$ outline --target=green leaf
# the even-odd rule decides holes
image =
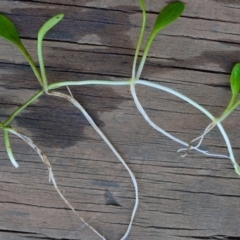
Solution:
[[[235,64],[232,70],[230,78],[230,84],[232,92],[233,97],[236,97],[238,94],[240,90],[240,63],[236,63],[238,64]]]
[[[41,85],[41,77],[30,55],[22,43],[17,30],[15,26],[11,20],[2,14],[0,14],[0,37],[1,37],[10,42],[14,44],[21,52],[27,60],[32,68],[37,78]]]
[[[38,55],[40,68],[43,85],[44,92],[45,91],[47,91],[47,85],[48,87],[47,78],[45,72],[44,62],[43,60],[42,43],[43,39],[46,33],[52,28],[59,22],[61,21],[64,16],[64,14],[58,14],[54,16],[45,23],[43,25],[40,29],[38,33],[38,48],[37,46],[38,51]]]
[[[19,47],[20,46],[22,46],[22,44],[18,34],[17,30],[12,21],[5,16],[1,14],[0,15],[0,36],[5,39],[11,42]]]
[[[43,25],[40,29],[38,33],[38,38],[42,40],[45,34],[59,22],[61,21],[64,16],[64,14],[58,14],[54,16],[45,23]]]
[[[177,1],[175,2],[173,2],[164,7],[159,14],[155,22],[153,31],[156,32],[160,31],[161,30],[174,21],[181,15],[185,8],[184,3]]]
[[[7,153],[11,162],[14,166],[16,168],[20,167],[19,166],[14,157],[12,151],[9,138],[9,134],[7,130],[4,130],[4,140]]]

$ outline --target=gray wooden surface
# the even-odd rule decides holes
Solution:
[[[75,97],[83,105],[127,162],[138,180],[140,203],[128,240],[159,239],[175,240],[192,239],[240,239],[239,217],[240,213],[240,179],[235,173],[229,160],[208,157],[193,152],[183,159],[177,151],[181,146],[153,130],[143,119],[136,108],[127,87],[88,86],[71,88]],[[66,101],[47,96],[43,96],[18,116],[12,125],[33,139],[49,157],[60,189],[82,217],[108,239],[119,240],[127,228],[134,203],[134,190],[128,174],[106,145],[78,111]],[[14,21],[25,44],[36,61],[36,38],[39,27],[51,16],[60,12],[65,13],[65,18],[47,35],[44,44],[45,64],[49,81],[100,79],[110,80],[130,78],[133,56],[141,22],[141,12],[137,1],[104,0],[100,1],[49,0],[19,1],[0,0],[1,11]],[[154,42],[143,72],[142,78],[163,84],[177,90],[195,100],[217,116],[221,114],[230,99],[229,74],[234,63],[240,60],[240,0],[185,0],[186,10],[180,19],[161,33]],[[0,149],[0,240],[54,240],[99,239],[69,210],[48,181],[48,172],[34,151],[23,142],[11,135],[14,154],[20,165],[19,169],[15,169],[8,159],[2,139]],[[200,134],[210,121],[203,114],[179,99],[161,91],[137,86],[137,91],[139,98],[152,120],[171,133],[185,141],[189,141]],[[0,118],[3,122],[10,113],[40,89],[38,83],[25,60],[18,51],[0,38]],[[223,123],[232,143],[237,161],[240,154],[239,144],[240,132],[239,109]],[[218,130],[214,129],[207,137],[203,144],[202,148],[213,152],[227,154],[225,144]],[[153,1],[147,0],[146,5],[148,10],[147,33],[149,33],[157,13],[168,1]]]

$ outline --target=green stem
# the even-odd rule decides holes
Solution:
[[[138,80],[140,77],[145,63],[149,50],[154,39],[158,32],[159,31],[153,31],[150,35],[147,42],[142,58],[137,72],[136,79]]]
[[[240,100],[239,100],[235,102],[236,96],[233,96],[231,99],[231,100],[228,105],[224,112],[222,113],[220,117],[216,118],[212,121],[212,125],[210,129],[204,133],[204,136],[208,133],[219,123],[220,123],[229,116],[234,109],[240,104]]]
[[[19,113],[35,100],[43,94],[43,90],[40,90],[39,92],[32,97],[26,102],[12,113],[11,115],[3,124],[4,127],[8,126]]]
[[[43,86],[44,91],[46,92],[48,90],[47,86],[48,87],[47,79],[45,71],[43,56],[42,49],[42,44],[43,38],[44,37],[40,36],[38,38],[37,46],[38,56],[40,68],[42,78]]]
[[[4,129],[4,140],[7,153],[9,157],[9,158],[14,166],[14,167],[18,168],[19,166],[14,157],[12,151],[10,143],[9,134],[8,129]]]
[[[219,123],[223,121],[226,117],[232,113],[234,109],[236,109],[240,103],[240,99],[234,103],[236,97],[234,98],[232,98],[228,106],[221,116],[217,119],[217,123],[218,121]]]
[[[228,110],[228,112],[227,110],[225,114],[229,115],[234,109],[238,107],[240,103],[240,99],[236,101],[234,102],[236,103],[232,104],[232,105]],[[235,99],[234,98],[234,100],[235,100]]]
[[[140,0],[140,3],[142,11],[142,24],[140,33],[138,41],[137,46],[135,53],[133,64],[132,71],[132,79],[134,79],[135,78],[136,70],[137,59],[139,54],[139,52],[141,45],[143,37],[145,31],[146,21],[146,10],[144,6],[144,4],[143,6]]]
[[[232,96],[230,101],[227,107],[222,114],[223,115],[229,111],[232,107],[233,106],[237,96]]]
[[[22,45],[18,46],[18,47],[26,59],[30,65],[33,71],[39,82],[41,86],[43,85],[42,78],[32,58],[26,49],[23,45]]]

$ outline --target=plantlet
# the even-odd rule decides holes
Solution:
[[[132,70],[132,74],[130,87],[131,93],[137,108],[147,122],[155,129],[174,141],[180,144],[190,148],[198,151],[206,155],[211,156],[228,158],[227,156],[223,155],[216,154],[212,154],[202,150],[197,147],[193,146],[189,146],[189,144],[179,139],[168,133],[158,126],[153,122],[151,120],[143,108],[139,101],[137,97],[135,86],[137,84],[141,84],[155,88],[162,85],[150,85],[147,81],[143,82],[139,82],[140,77],[149,51],[154,39],[160,31],[176,20],[181,15],[184,10],[184,3],[177,1],[171,3],[164,7],[157,17],[152,30],[149,36],[141,58],[138,70],[136,70],[137,66],[137,60],[139,56],[139,52],[144,34],[145,30],[146,22],[146,10],[145,6],[144,1],[139,0],[142,11],[142,25],[137,46],[135,53]],[[171,94],[175,95],[175,93],[170,91]]]
[[[141,84],[155,88],[160,89],[164,91],[168,89],[158,84],[150,84],[146,81],[143,82],[139,81],[148,53],[154,39],[158,33],[168,25],[175,21],[181,15],[184,10],[184,3],[176,1],[169,4],[165,7],[161,11],[156,19],[155,23],[151,32],[149,36],[137,71],[136,70],[137,60],[139,56],[139,52],[142,41],[144,34],[146,23],[146,10],[145,6],[144,1],[139,0],[142,11],[142,25],[137,46],[133,63],[132,71],[132,75],[130,87],[131,93],[137,108],[147,122],[155,129],[174,141],[189,148],[189,149],[193,149],[198,151],[206,155],[216,157],[229,158],[228,156],[217,154],[212,154],[198,148],[201,145],[193,146],[179,139],[168,133],[158,126],[153,122],[151,120],[143,108],[139,101],[137,97],[135,86],[137,84]],[[176,91],[172,91],[170,88],[168,92],[179,97]],[[192,105],[198,108],[196,102]],[[188,102],[193,104],[193,101]],[[184,101],[186,97],[184,96]]]
[[[187,97],[171,89],[158,84],[140,79],[141,74],[150,48],[153,41],[156,36],[160,31],[173,22],[181,15],[184,9],[184,4],[178,1],[168,4],[158,15],[143,52],[139,65],[137,70],[137,62],[141,45],[145,30],[146,20],[146,10],[144,0],[139,0],[140,5],[143,13],[142,25],[139,38],[137,45],[133,62],[132,74],[131,79],[119,81],[90,80],[78,81],[69,81],[53,83],[49,83],[46,74],[44,64],[42,49],[42,44],[45,34],[53,27],[63,19],[64,14],[57,14],[47,21],[40,29],[38,33],[37,49],[40,72],[20,39],[18,33],[13,23],[4,15],[0,15],[0,36],[15,45],[23,54],[30,65],[42,88],[27,101],[13,112],[4,122],[0,122],[0,128],[4,133],[4,140],[8,156],[14,166],[18,168],[18,164],[15,159],[12,151],[9,137],[9,133],[14,134],[26,142],[31,147],[35,150],[43,162],[47,167],[49,171],[49,179],[53,184],[56,190],[60,196],[79,218],[95,232],[101,239],[106,239],[93,228],[87,224],[85,220],[81,218],[69,202],[65,198],[58,189],[53,173],[51,165],[47,157],[35,144],[31,139],[16,130],[10,126],[15,117],[29,105],[45,93],[50,96],[64,98],[80,110],[92,126],[110,148],[117,158],[124,166],[128,172],[134,185],[135,193],[135,202],[129,225],[124,235],[121,239],[126,239],[130,231],[138,205],[138,186],[134,175],[118,152],[107,138],[80,104],[73,96],[69,88],[70,86],[93,85],[109,85],[116,86],[129,85],[136,107],[150,125],[154,128],[173,140],[186,147],[187,151],[193,149],[210,156],[225,157],[230,158],[235,168],[236,172],[240,175],[239,167],[234,158],[230,142],[220,122],[224,119],[217,120],[205,109]],[[138,100],[135,87],[138,84],[162,90],[174,95],[186,101],[207,115],[214,123],[205,130],[206,133],[216,125],[218,126],[225,140],[229,152],[229,156],[215,154],[211,154],[198,148],[201,145],[193,146],[171,135],[152,122]],[[231,84],[233,95],[232,99],[228,107],[224,113],[227,116],[236,106],[236,98],[240,88],[240,84],[236,81],[240,72],[239,67],[234,70],[234,74],[231,77]],[[60,92],[52,91],[62,87],[67,87],[69,91],[69,95]]]
[[[192,140],[191,141],[186,149],[180,149],[185,151],[185,154],[182,156],[186,156],[189,151],[190,148],[193,143],[199,140],[197,147],[199,147],[207,133],[209,133],[215,126],[219,124],[231,113],[237,108],[240,103],[240,99],[237,99],[238,95],[240,91],[240,63],[236,63],[233,68],[231,72],[230,80],[230,84],[232,95],[228,105],[222,114],[217,118],[213,118],[211,123],[207,126],[202,134]],[[235,170],[236,171],[239,176],[240,174],[240,169],[238,165],[234,162],[233,161]]]
[[[240,65],[238,62],[234,67],[231,76],[230,83],[232,91],[232,97],[230,102],[228,106],[220,118],[216,118],[209,112],[204,108],[192,100],[185,96],[171,89],[155,83],[151,83],[147,81],[140,80],[141,73],[146,60],[147,55],[149,51],[151,45],[158,32],[164,28],[178,18],[182,13],[184,9],[184,4],[181,2],[175,2],[171,3],[164,8],[159,14],[156,20],[147,42],[136,75],[136,65],[142,40],[144,33],[146,22],[146,10],[145,6],[144,1],[139,0],[142,10],[143,14],[142,21],[142,26],[136,50],[133,65],[131,82],[130,87],[133,98],[137,108],[147,122],[155,129],[174,141],[186,146],[188,148],[180,149],[178,150],[187,152],[182,156],[184,157],[188,151],[192,149],[201,152],[206,155],[214,157],[229,158],[232,162],[235,170],[238,175],[240,175],[240,168],[236,161],[233,153],[231,144],[227,135],[224,129],[221,124],[221,121],[225,119],[240,103],[240,99],[236,102],[236,98],[240,90]],[[162,90],[174,95],[182,99],[201,111],[213,121],[207,127],[202,135],[197,138],[192,140],[188,145],[183,141],[173,136],[165,131],[154,123],[149,117],[143,108],[138,99],[136,94],[135,85],[140,84]],[[219,129],[222,134],[228,149],[229,156],[219,154],[215,154],[209,153],[200,149],[199,148],[204,137],[208,132],[217,125]],[[192,143],[200,139],[199,143],[195,146],[192,146]]]
[[[14,134],[23,140],[36,151],[39,156],[47,167],[49,171],[49,181],[52,181],[53,185],[60,196],[72,211],[92,230],[102,239],[106,239],[100,234],[92,227],[81,217],[78,214],[72,206],[66,199],[59,190],[54,177],[51,165],[47,157],[33,142],[30,138],[20,133],[11,127],[10,124],[15,117],[30,104],[44,93],[52,96],[64,98],[70,102],[81,111],[88,121],[98,133],[110,148],[129,173],[135,188],[135,203],[132,214],[130,222],[126,232],[122,239],[126,238],[130,231],[135,214],[137,209],[138,203],[138,188],[136,180],[134,175],[120,155],[113,146],[107,138],[97,126],[92,119],[84,109],[74,98],[70,90],[65,83],[69,91],[69,95],[54,91],[49,92],[50,86],[48,83],[45,71],[42,52],[42,43],[45,33],[55,25],[63,18],[64,14],[58,14],[46,22],[39,31],[38,36],[38,55],[41,73],[39,73],[37,68],[33,62],[25,47],[21,42],[16,29],[11,21],[6,17],[0,14],[0,36],[4,38],[12,43],[19,48],[29,62],[37,77],[42,87],[40,91],[32,97],[20,107],[13,112],[5,122],[0,122],[0,127],[4,132],[4,140],[6,148],[7,153],[13,165],[17,168],[18,164],[14,158],[10,143],[9,134],[10,133]],[[56,86],[52,88],[59,88]]]

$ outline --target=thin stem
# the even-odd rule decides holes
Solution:
[[[227,134],[226,133],[224,129],[221,124],[222,123],[217,123],[219,129],[222,134],[226,144],[229,152],[230,160],[231,160],[234,167],[236,173],[240,176],[240,167],[236,161],[233,153],[231,144]]]
[[[141,79],[137,80],[136,79],[136,84],[144,85],[147,86],[162,90],[178,97],[189,103],[201,111],[212,120],[216,119],[215,118],[213,115],[200,105],[186,96],[172,89],[165,86],[163,86],[157,83],[150,82],[145,80],[139,80]]]
[[[9,117],[4,123],[3,125],[5,126],[5,127],[9,125],[18,114],[30,104],[43,94],[43,90],[40,90],[39,92],[32,97],[21,106],[12,113]]]
[[[90,85],[110,85],[115,86],[126,85],[130,85],[130,80],[120,81],[116,81],[98,80],[86,80],[82,81],[68,81],[53,83],[48,85],[48,89],[51,90],[59,88],[65,86],[73,86]]]
[[[43,84],[43,88],[45,92],[48,90],[48,84],[46,75],[45,70],[43,57],[42,46],[43,37],[42,36],[38,36],[37,49],[39,62],[40,68],[42,79]]]
[[[23,45],[19,46],[18,47],[26,59],[30,65],[33,71],[39,82],[42,87],[43,85],[42,78],[32,58],[26,49]]]
[[[222,115],[226,114],[224,113],[227,112],[230,108],[231,110],[232,105],[233,106],[237,96],[232,96],[230,101],[227,107],[223,113]]]
[[[238,107],[240,103],[240,98],[239,100],[235,102],[235,103],[231,105],[229,103],[230,107],[227,108],[218,120],[220,122],[224,120],[234,109]]]
[[[131,90],[132,96],[136,106],[139,111],[143,116],[144,118],[150,125],[151,126],[169,138],[174,141],[182,145],[187,146],[189,145],[187,143],[176,138],[162,129],[157,126],[156,124],[152,122],[144,110],[137,97],[136,91],[134,85],[135,84],[131,84]]]
[[[191,141],[189,145],[190,145],[194,142],[199,139],[201,139],[199,144],[196,146],[200,146],[201,143],[203,139],[206,135],[208,133],[218,124],[216,123],[220,123],[237,107],[240,103],[240,102],[235,102],[235,105],[234,102],[236,97],[234,98],[232,98],[227,108],[226,109],[219,118],[216,118],[211,124],[210,123],[211,127],[207,127],[203,133],[203,134],[196,138]],[[187,153],[188,149],[186,152]]]
[[[158,32],[154,31],[150,34],[150,35],[147,41],[147,42],[142,58],[140,63],[138,69],[136,76],[137,81],[140,78],[145,62],[150,48],[153,40],[154,40],[155,37]]]
[[[146,10],[144,6],[144,4],[143,6],[140,0],[140,3],[142,11],[142,24],[140,34],[138,40],[137,47],[135,53],[133,64],[132,71],[132,79],[134,79],[135,78],[136,70],[137,59],[139,54],[139,52],[141,45],[145,29],[146,23]]]

